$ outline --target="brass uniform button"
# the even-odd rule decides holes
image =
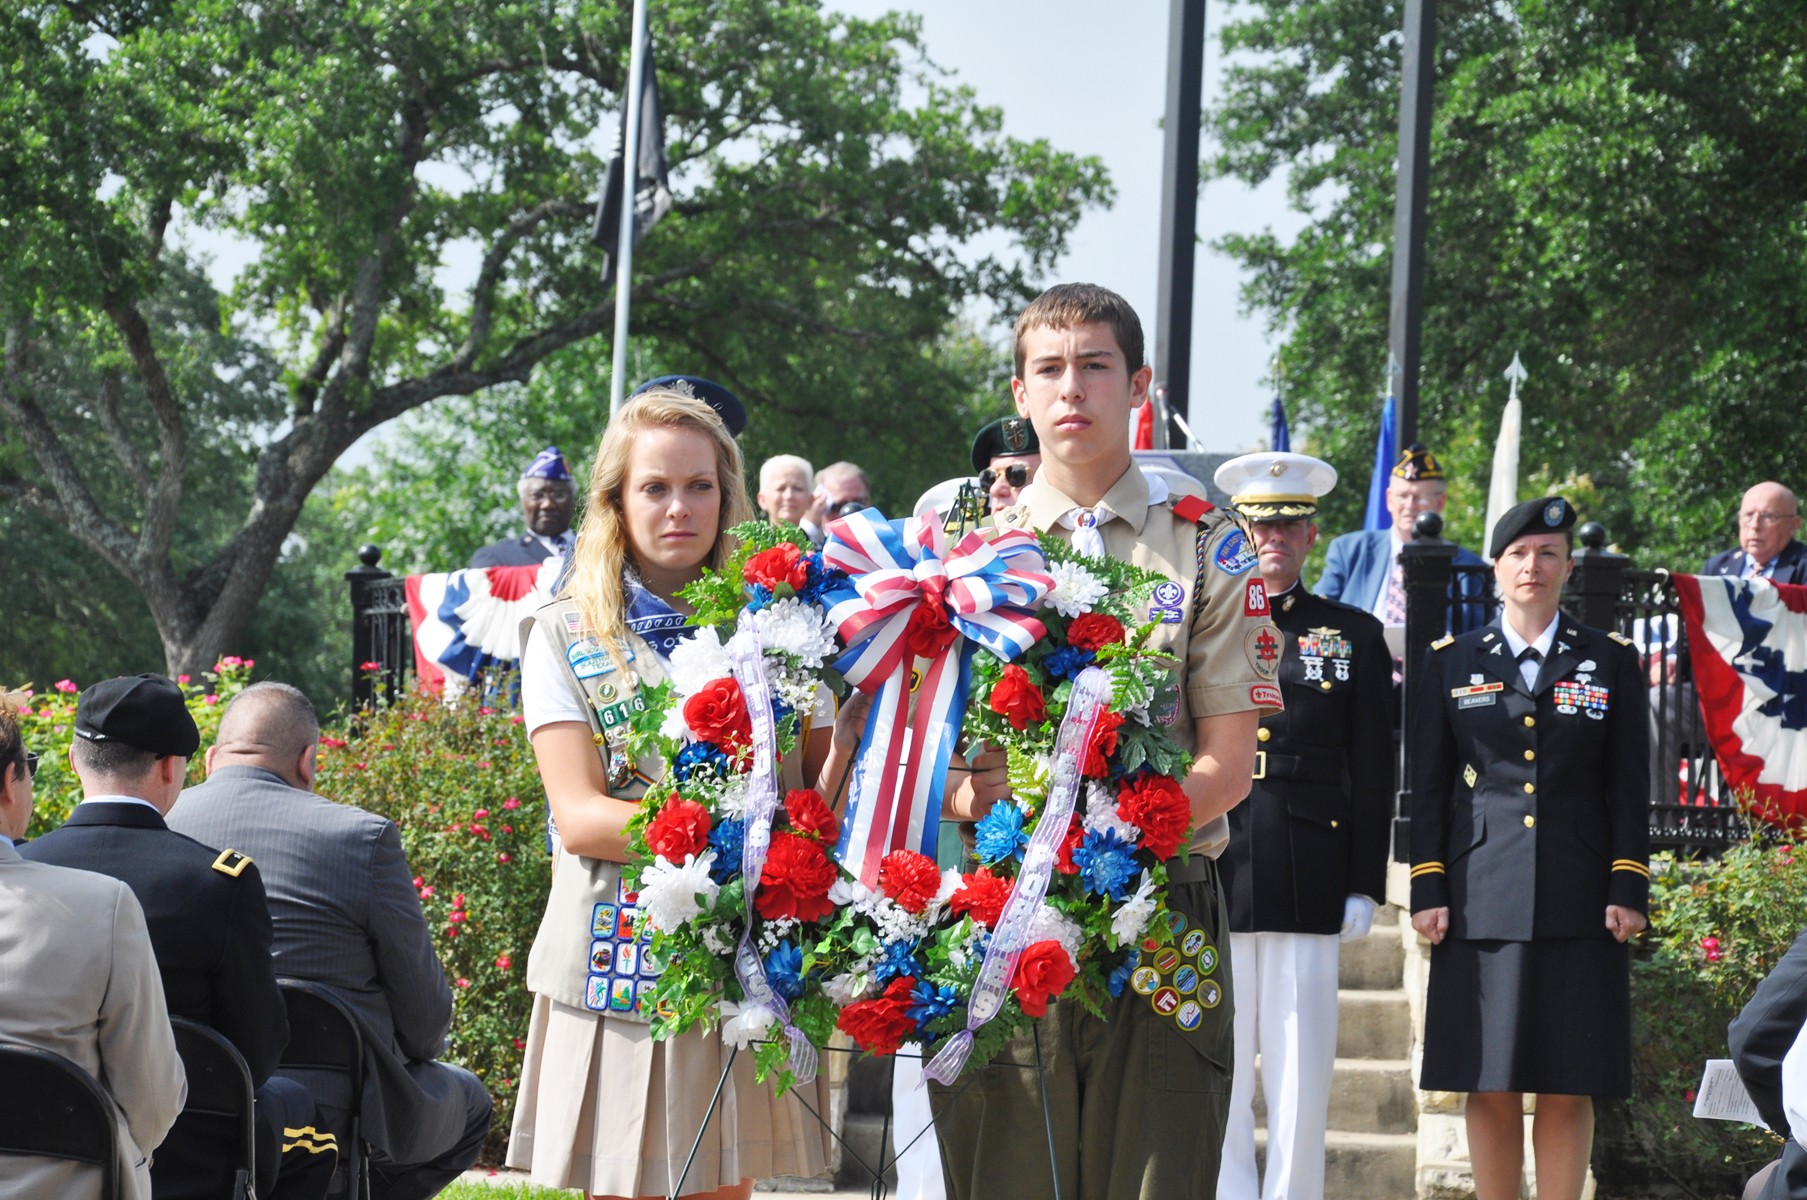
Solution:
[[[1331,690],[1332,684],[1329,680],[1325,680],[1320,683],[1321,689],[1326,691]]]
[[[1528,829],[1534,827],[1536,823],[1536,818],[1531,815],[1526,815],[1523,819],[1524,826]]]
[[[1334,819],[1330,823],[1330,827],[1334,829],[1339,827],[1339,822]]]
[[[1523,720],[1525,727],[1530,728],[1535,726],[1535,717],[1528,715],[1523,718]]]
[[[1272,735],[1270,729],[1265,726],[1258,728],[1257,737],[1259,741],[1266,742],[1270,740]]]
[[[1535,794],[1535,784],[1528,782],[1523,785],[1525,794]]]
[[[1528,749],[1524,751],[1524,758],[1527,762],[1535,760],[1536,756],[1534,751]]]

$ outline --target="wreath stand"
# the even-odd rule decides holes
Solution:
[[[888,1113],[882,1126],[879,1162],[876,1168],[853,1150],[842,1136],[834,1130],[831,1121],[806,1100],[800,1090],[792,1089],[799,1103],[840,1146],[843,1152],[873,1177],[872,1200],[885,1200],[888,1190],[884,1180],[885,1172],[894,1167],[899,1156],[933,1131],[933,1121],[896,1155],[889,1155],[886,1148],[890,1140],[890,1117]],[[1050,1104],[1046,1084],[1046,1067],[1041,1045],[1039,1022],[1031,1022],[1035,1062],[1027,1064],[993,1062],[983,1069],[998,1067],[1032,1071],[1037,1074],[1048,1149],[1053,1200],[1062,1199]],[[666,1200],[677,1200],[687,1178],[739,1052],[736,1046],[731,1050],[682,1169]],[[861,1052],[852,1047],[823,1047],[825,1052],[852,1055]],[[969,1077],[955,1086],[957,1095],[972,1083]],[[896,1056],[922,1058],[922,1050],[913,1054]],[[931,1106],[931,1118],[939,1118],[940,1113]]]

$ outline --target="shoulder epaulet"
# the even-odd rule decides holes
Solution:
[[[1175,499],[1171,506],[1174,513],[1183,520],[1196,523],[1216,507],[1202,497],[1188,494]]]
[[[1616,631],[1610,631],[1608,634],[1609,639],[1621,645],[1628,647],[1635,647],[1635,643],[1623,634]]]
[[[1453,635],[1446,633],[1444,636],[1431,643],[1431,649],[1439,651],[1454,643],[1455,639]]]
[[[251,857],[231,849],[226,849],[221,851],[212,864],[213,869],[229,876],[238,877],[252,861]]]

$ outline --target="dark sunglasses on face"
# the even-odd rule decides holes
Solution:
[[[1003,478],[1010,487],[1020,489],[1027,484],[1029,476],[1028,466],[1022,464],[1010,464],[1003,470]],[[988,492],[999,477],[999,473],[987,467],[979,476],[981,488]]]
[[[871,506],[866,500],[855,498],[850,498],[828,508],[829,515],[834,518],[840,518],[865,509]]]
[[[26,751],[25,756],[25,768],[28,776],[35,777],[36,772],[39,760],[39,756],[34,752]]]

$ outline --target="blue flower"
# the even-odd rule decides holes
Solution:
[[[787,1002],[796,1000],[803,994],[805,982],[802,973],[802,956],[799,946],[789,941],[780,941],[764,958],[764,968],[768,981],[775,992]]]
[[[712,828],[708,836],[708,846],[717,853],[717,858],[710,870],[711,879],[718,884],[725,884],[737,876],[741,870],[745,828],[744,819],[729,818],[717,822]]]
[[[674,761],[673,770],[679,782],[687,782],[694,776],[700,774],[704,777],[724,778],[728,772],[727,760],[723,751],[714,742],[701,741],[690,743],[681,750]]]
[[[758,584],[748,584],[748,597],[744,609],[749,612],[759,612],[772,603],[774,597],[770,589]]]
[[[948,986],[937,987],[926,981],[921,981],[912,991],[911,1002],[906,1011],[908,1016],[915,1021],[919,1032],[924,1031],[925,1027],[933,1021],[951,1014],[958,996],[953,988]]]
[[[1072,857],[1089,892],[1120,901],[1128,897],[1132,883],[1139,874],[1134,847],[1113,830],[1101,829],[1086,834]]]
[[[882,953],[873,968],[874,978],[881,986],[898,977],[920,977],[923,972],[922,966],[915,956],[916,942],[899,940],[885,943]]]
[[[1095,659],[1094,652],[1069,645],[1062,647],[1047,655],[1042,661],[1042,669],[1051,676],[1072,680],[1086,667],[1091,665]]]
[[[849,578],[845,572],[837,568],[828,567],[819,552],[813,551],[802,556],[801,561],[806,565],[807,575],[805,586],[797,593],[800,599],[809,604],[820,604],[825,593],[834,588],[849,583]]]
[[[793,715],[794,709],[774,693],[772,697],[774,724],[780,723],[787,717]]]
[[[1135,969],[1137,961],[1136,955],[1130,954],[1125,957],[1110,974],[1107,979],[1107,990],[1112,998],[1120,997],[1124,987],[1131,977]]]
[[[985,816],[975,826],[975,855],[984,865],[994,865],[1011,858],[1020,858],[1029,838],[1024,829],[1024,813],[1014,802],[995,803]]]

